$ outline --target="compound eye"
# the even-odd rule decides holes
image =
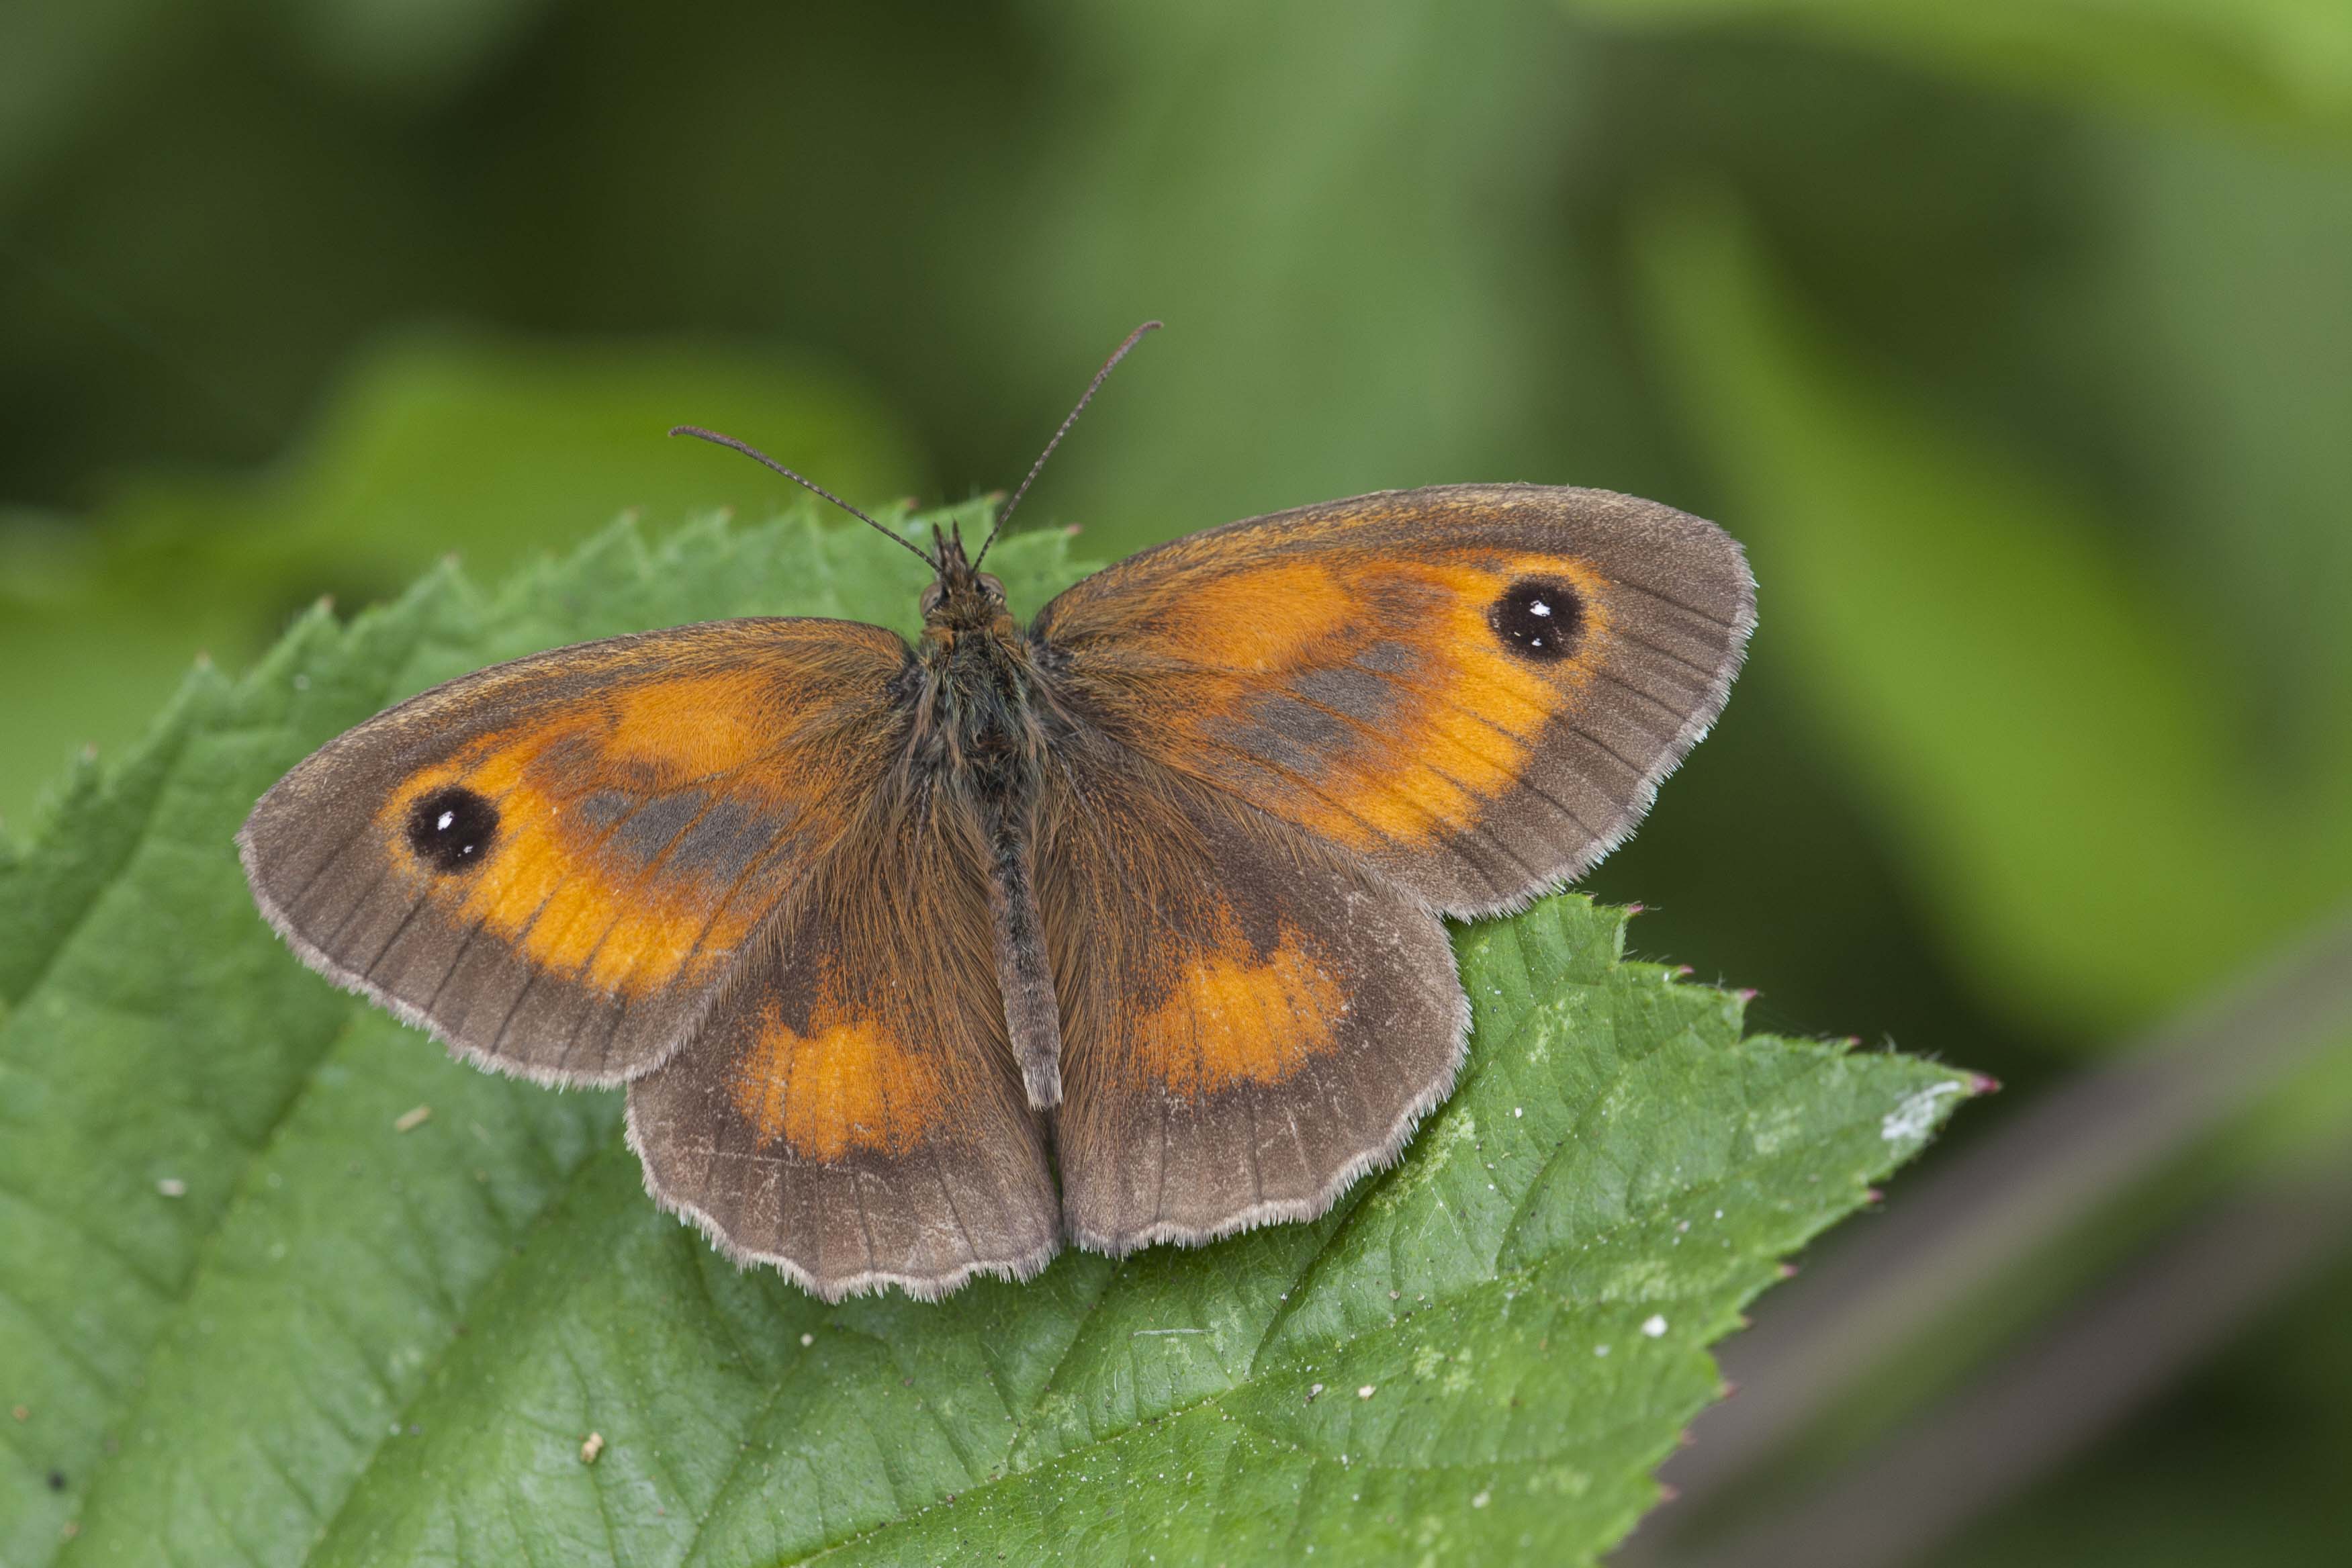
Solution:
[[[979,575],[979,580],[985,594],[993,601],[1003,602],[1006,597],[1002,580],[992,574],[983,572]]]
[[[943,586],[935,580],[924,589],[919,601],[919,612],[927,616],[938,609],[943,599]]]

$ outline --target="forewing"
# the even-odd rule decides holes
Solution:
[[[1754,622],[1753,584],[1738,546],[1712,524],[1656,504],[1601,491],[1481,485],[1379,494],[1234,524],[1141,553],[1074,586],[1048,605],[1032,631],[1055,697],[1074,718],[1365,859],[1436,909],[1468,915],[1515,906],[1545,887],[1580,874],[1633,829],[1667,774],[1719,713]]]
[[[977,1272],[1024,1278],[1045,1265],[1059,1243],[1056,1205],[1037,1115],[1029,1109],[1008,1042],[996,982],[981,841],[952,800],[896,802],[872,813],[776,917],[691,1045],[629,1089],[629,1133],[657,1200],[698,1221],[733,1257],[775,1264],[826,1300],[893,1283],[926,1298],[952,1291]]]
[[[1076,1243],[1116,1255],[1162,1239],[1194,1243],[1261,1223],[1317,1216],[1360,1174],[1395,1160],[1418,1118],[1449,1092],[1466,1035],[1467,1011],[1440,920],[1356,860],[1199,780],[1082,730],[1056,749],[1045,802],[1038,891],[1062,1014],[1064,1098],[1056,1131],[1066,1227]]]
[[[464,676],[392,709],[323,747],[262,797],[238,837],[249,880],[261,910],[311,967],[428,1029],[480,1064],[557,1082],[614,1083],[652,1069],[684,1043],[752,934],[847,825],[850,803],[872,794],[904,716],[890,693],[909,655],[901,638],[875,627],[815,620],[747,620],[690,626],[559,650]]]

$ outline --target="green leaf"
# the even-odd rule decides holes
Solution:
[[[739,533],[709,522],[650,550],[625,528],[489,595],[449,568],[348,627],[316,612],[242,683],[202,671],[123,768],[84,770],[42,839],[0,873],[0,1396],[11,1460],[0,1480],[0,1559],[18,1564],[131,1561],[774,1563],[835,1549],[845,1561],[1255,1558],[1589,1561],[1654,1500],[1649,1471],[1718,1386],[1706,1350],[1794,1247],[1864,1200],[1864,1185],[1915,1152],[1970,1085],[1951,1069],[1817,1042],[1740,1038],[1741,998],[1621,957],[1625,915],[1564,895],[1459,937],[1476,1030],[1465,1081],[1395,1170],[1362,1184],[1320,1223],[1274,1227],[1195,1252],[1158,1248],[1122,1264],[1071,1253],[1030,1284],[982,1283],[935,1305],[887,1295],[827,1307],[767,1271],[740,1272],[646,1199],[610,1092],[558,1093],[480,1072],[301,969],[251,910],[229,838],[254,795],[313,746],[402,695],[498,657],[631,628],[764,610],[908,622],[921,568],[866,537],[799,518]],[[1024,609],[1075,576],[1063,536],[1029,534],[992,557]]]

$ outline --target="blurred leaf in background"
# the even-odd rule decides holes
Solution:
[[[2135,110],[2175,110],[2184,105],[2267,127],[2352,134],[2352,16],[2331,0],[1566,0],[1586,16],[1639,25],[1771,24],[1875,47],[1935,66],[2095,104],[2106,100]]]
[[[1089,547],[1112,555],[1212,523],[1309,500],[1482,474],[1638,489],[1661,478],[1654,437],[1612,389],[1624,378],[1593,270],[1580,262],[1558,201],[1592,99],[1591,59],[1546,8],[1417,0],[1370,8],[1328,2],[1275,8],[1215,0],[1178,9],[1057,5],[1066,81],[1041,134],[1076,154],[1032,163],[1017,266],[982,277],[995,298],[990,316],[1082,364],[1106,323],[1158,314],[1172,323],[1106,402],[1056,476],[1058,503],[1087,520]],[[1041,409],[1053,407],[1067,371],[1021,388]]]
[[[2284,744],[2262,734],[2252,695],[2231,690],[2254,661],[2226,656],[2229,624],[2167,594],[2144,556],[2117,549],[2063,487],[1854,371],[1780,297],[1737,213],[1704,204],[1661,213],[1643,240],[1669,370],[1686,392],[1692,424],[1718,465],[1762,579],[1781,582],[1791,645],[1808,664],[1808,685],[1983,986],[2029,1017],[2054,1018],[2098,1040],[2179,1007],[2338,903],[2352,882],[2352,726],[2333,706],[2305,708]],[[2199,912],[2215,897],[2234,914],[2221,928]]]

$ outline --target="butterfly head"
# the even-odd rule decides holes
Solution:
[[[963,632],[997,631],[1009,635],[1013,627],[1003,582],[994,575],[981,570],[967,556],[960,529],[951,527],[935,529],[931,559],[936,573],[935,580],[924,591],[919,604],[928,632],[952,635]]]

